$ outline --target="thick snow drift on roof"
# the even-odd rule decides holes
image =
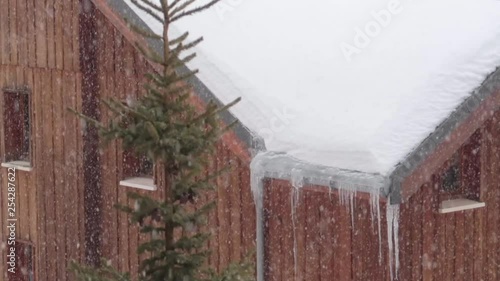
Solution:
[[[268,150],[284,152],[308,162],[334,167],[386,175],[448,116],[500,63],[500,0],[443,0],[439,1],[381,0],[366,1],[334,0],[330,1],[318,0],[303,1],[289,0],[223,0],[215,8],[180,21],[174,26],[179,31],[189,30],[193,39],[202,34],[205,40],[198,49],[198,57],[188,66],[201,69],[199,77],[224,103],[242,95],[243,101],[231,110],[245,125],[265,139]],[[158,24],[127,2],[155,31],[160,31]]]

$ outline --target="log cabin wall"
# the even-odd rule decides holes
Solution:
[[[82,142],[80,121],[65,109],[69,107],[81,110],[81,79],[79,55],[79,17],[80,5],[77,0],[60,1],[56,0],[37,1],[29,0],[0,0],[0,88],[27,86],[31,96],[32,111],[31,120],[32,161],[33,170],[28,172],[17,170],[16,176],[17,238],[33,242],[35,247],[35,267],[38,271],[36,280],[68,280],[67,263],[70,259],[82,260],[84,244],[84,218],[82,170]],[[1,168],[0,240],[4,243],[6,236],[6,198],[7,168]],[[0,261],[0,280],[7,280],[5,264],[6,248],[2,246]],[[3,138],[4,122],[2,113],[1,132]],[[5,153],[2,147],[1,156],[3,160]]]
[[[191,207],[195,208],[208,200],[216,200],[217,208],[210,214],[208,231],[212,232],[213,236],[207,246],[211,251],[211,255],[208,261],[209,266],[216,269],[223,269],[232,261],[238,261],[255,248],[255,208],[250,188],[250,173],[248,159],[241,159],[235,151],[225,142],[221,142],[217,148],[217,156],[211,162],[210,171],[230,163],[231,171],[217,180],[218,192],[204,195]],[[137,277],[137,269],[141,259],[136,252],[137,245],[144,241],[148,238],[139,233],[137,226],[130,226],[128,215],[118,211],[112,206],[117,202],[134,205],[127,197],[127,192],[137,191],[162,198],[162,190],[154,191],[140,190],[119,185],[119,181],[125,179],[123,160],[124,152],[119,141],[115,141],[102,150],[101,158],[102,166],[102,211],[100,215],[102,219],[101,252],[102,257],[110,259],[113,265],[123,271],[130,271],[133,277]],[[125,37],[112,25],[101,12],[96,11],[97,53],[97,62],[99,90],[99,96],[104,99],[109,98],[116,98],[125,102],[130,102],[144,94],[143,85],[145,81],[144,73],[153,72],[153,68]],[[104,122],[110,117],[110,113],[102,104],[101,109],[101,117]]]

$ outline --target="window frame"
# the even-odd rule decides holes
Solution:
[[[20,87],[5,87],[1,89],[2,94],[1,103],[2,105],[1,110],[3,127],[1,144],[3,153],[1,161],[1,167],[14,168],[24,171],[32,171],[33,167],[33,122],[34,118],[33,113],[33,108],[32,93],[27,86],[22,86]],[[27,138],[28,136],[27,145],[27,159],[8,159],[8,154],[6,146],[7,137],[6,134],[6,123],[7,119],[5,115],[6,113],[6,97],[13,94],[22,95],[27,95],[27,116],[28,120],[26,121],[23,117],[23,122],[27,123]]]
[[[18,275],[21,271],[21,267],[20,269],[21,264],[19,260],[22,256],[26,257],[24,253],[21,256],[20,251],[27,249],[31,249],[31,255],[27,257],[28,259],[28,264],[31,265],[31,279],[29,276],[27,280],[34,281],[38,280],[37,276],[36,267],[36,248],[33,242],[19,239],[16,239],[16,246],[15,244],[16,252],[16,272],[14,276],[12,277],[11,278],[12,274],[10,273],[7,274],[7,281],[9,281],[13,278],[16,277],[21,277]],[[17,280],[19,279],[15,279],[13,280]]]
[[[119,185],[127,187],[136,188],[145,190],[154,191],[158,189],[155,183],[155,163],[151,163],[152,167],[151,168],[151,175],[139,174],[128,174],[126,170],[127,161],[131,158],[135,158],[136,161],[131,161],[134,162],[141,163],[140,157],[135,152],[131,150],[127,150],[122,148],[122,158],[118,161],[122,161],[121,170],[121,176],[122,180],[120,180]]]
[[[440,203],[439,210],[441,214],[467,210],[485,207],[485,203],[481,201],[480,175],[482,162],[482,146],[483,132],[479,129],[470,136],[470,137],[455,153],[450,159],[446,161],[438,171],[439,179],[439,183],[438,198]],[[458,188],[451,190],[446,190],[444,186],[444,175],[455,166],[458,171]]]

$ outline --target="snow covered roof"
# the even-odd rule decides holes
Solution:
[[[463,103],[500,64],[500,0],[444,0],[440,1],[378,0],[356,3],[346,0],[327,1],[313,0],[309,2],[284,0],[266,1],[262,0],[236,1],[223,0],[215,8],[175,24],[173,32],[189,30],[192,38],[203,35],[205,39],[197,51],[198,58],[187,66],[200,69],[198,79],[225,104],[240,95],[244,100],[230,111],[254,133],[263,138],[268,151],[282,152],[299,160],[316,165],[388,176],[441,124]],[[161,26],[126,0],[125,1],[155,32],[160,32]]]

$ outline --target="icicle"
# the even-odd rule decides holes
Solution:
[[[351,203],[351,199],[353,196],[353,195],[355,192],[350,184],[343,183],[338,185],[337,187],[339,191],[339,203],[344,206],[350,207]]]
[[[296,229],[298,226],[296,220],[296,209],[298,204],[300,204],[299,199],[300,188],[305,184],[305,179],[310,183],[322,185],[328,182],[330,197],[333,188],[338,189],[339,199],[339,204],[345,206],[347,211],[350,211],[352,228],[354,229],[355,225],[355,197],[358,190],[365,192],[373,192],[371,200],[371,204],[372,220],[377,219],[379,231],[379,244],[381,244],[381,231],[379,197],[380,189],[372,190],[371,187],[381,186],[385,187],[386,179],[381,176],[372,176],[364,174],[309,164],[282,153],[268,152],[263,152],[255,155],[250,165],[251,177],[251,187],[256,207],[257,219],[257,280],[260,281],[264,280],[264,231],[263,210],[263,184],[262,180],[266,177],[289,180],[291,184],[294,188],[290,200],[292,211],[292,218],[294,242],[294,264],[297,265],[297,252]],[[394,245],[391,237],[391,244],[392,253],[394,253]],[[379,254],[380,263],[383,256]],[[391,236],[392,238],[394,230],[391,230]]]
[[[387,224],[388,248],[389,252],[389,257],[390,277],[390,281],[394,280],[393,273],[393,242],[392,233],[393,235],[392,228],[393,214],[391,206],[389,206],[391,205],[387,206],[386,214]]]
[[[395,205],[394,217],[393,224],[394,237],[395,265],[395,272],[396,276],[397,276],[399,269],[400,264],[399,261],[399,205]]]
[[[351,212],[351,220],[353,231],[354,229],[354,213],[355,215],[354,208],[355,207],[354,204],[355,202],[354,198],[356,194],[356,192],[352,192],[352,190],[349,195]]]
[[[304,183],[304,177],[300,170],[293,168],[291,171],[291,180],[290,178],[291,183],[294,188],[299,188],[303,187]]]
[[[373,191],[371,191],[370,194],[370,206],[371,224],[372,230],[374,230],[375,214],[374,208],[376,203],[374,202],[375,198],[375,195]]]
[[[328,181],[329,183],[328,189],[329,188],[329,197],[330,203],[332,198],[331,197],[333,189],[333,178],[331,177],[330,176]]]
[[[379,265],[383,264],[382,263],[382,242],[381,227],[380,206],[380,191],[379,189],[375,189],[371,191],[370,196],[371,213],[372,225],[372,229],[374,229],[375,219],[377,222],[378,235],[379,243]]]
[[[389,251],[389,259],[390,273],[391,281],[397,279],[399,268],[399,241],[398,237],[399,229],[399,205],[388,205],[387,208],[387,216],[386,214],[387,222],[388,245]]]
[[[300,190],[304,185],[304,176],[301,170],[292,168],[290,174],[290,181],[293,188],[292,195],[291,193],[292,225],[293,229],[294,247],[293,251],[294,255],[294,270],[295,276],[297,273],[297,248],[296,233],[295,216],[297,207],[299,203]]]
[[[354,188],[354,186],[346,183],[337,183],[337,187],[339,192],[339,203],[344,206],[345,206],[350,209],[351,217],[351,224],[354,229],[354,213],[355,201],[354,199],[356,195],[356,191]]]

